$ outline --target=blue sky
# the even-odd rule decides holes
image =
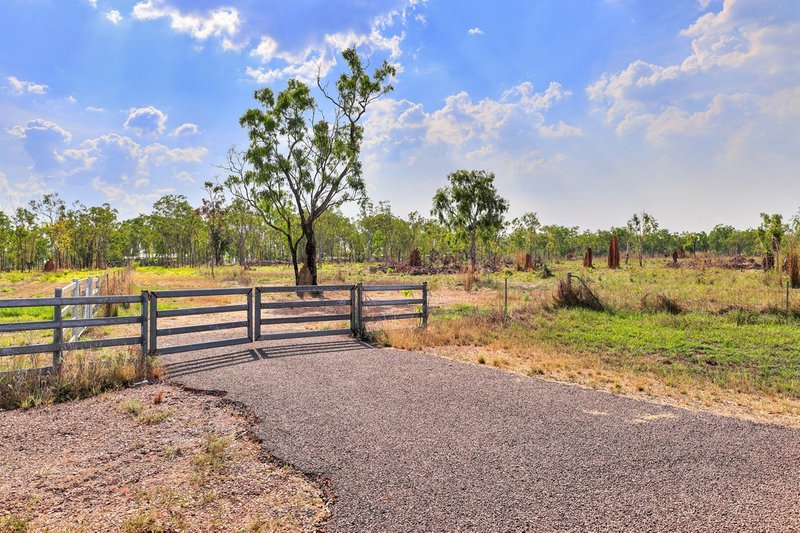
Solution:
[[[623,224],[633,212],[645,209],[671,230],[709,229],[721,221],[743,227],[757,225],[761,210],[793,215],[800,206],[800,4],[797,0],[550,0],[505,2],[422,0],[345,1],[167,0],[4,0],[0,6],[0,208],[9,210],[44,192],[57,191],[67,200],[93,204],[109,202],[125,217],[146,211],[162,194],[179,193],[198,203],[203,181],[213,179],[230,145],[246,146],[246,137],[237,122],[258,87],[268,85],[279,91],[290,76],[310,80],[318,70],[333,77],[341,65],[337,50],[355,44],[376,63],[384,58],[399,66],[394,92],[376,104],[366,118],[365,175],[372,200],[388,200],[400,215],[415,210],[427,214],[433,192],[453,169],[474,168],[494,170],[500,192],[511,200],[511,215],[536,210],[543,222],[602,228]]]

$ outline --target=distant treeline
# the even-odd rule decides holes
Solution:
[[[151,214],[120,221],[117,211],[108,204],[92,207],[76,204],[70,207],[56,194],[49,194],[11,213],[0,212],[0,270],[42,269],[49,260],[54,268],[99,268],[136,260],[165,265],[192,266],[212,264],[286,261],[290,260],[284,237],[268,226],[239,199],[229,200],[218,188],[199,206],[192,206],[183,195],[167,195],[155,202]],[[563,258],[570,254],[581,255],[588,246],[598,255],[606,255],[612,234],[617,236],[623,253],[638,254],[640,248],[645,256],[664,256],[680,250],[690,255],[699,252],[711,252],[722,255],[763,255],[799,233],[797,217],[787,225],[779,215],[764,216],[760,228],[743,230],[721,224],[706,232],[673,232],[659,227],[656,221],[647,215],[649,224],[637,226],[637,215],[628,226],[595,231],[581,230],[577,227],[541,224],[534,212],[521,217],[506,221],[497,233],[480,235],[478,251],[482,262],[495,261],[523,252],[544,260]],[[335,210],[326,211],[317,222],[317,254],[321,260],[358,262],[365,261],[407,261],[412,251],[418,249],[423,262],[462,261],[467,258],[468,246],[463,236],[435,220],[412,212],[406,219],[393,214],[388,203],[368,204],[354,220]]]

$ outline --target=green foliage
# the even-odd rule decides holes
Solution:
[[[458,170],[448,175],[449,186],[438,189],[433,198],[432,215],[437,216],[440,222],[446,225],[453,231],[469,239],[469,254],[471,266],[475,268],[477,259],[476,242],[479,235],[485,240],[491,240],[502,230],[504,223],[503,217],[508,208],[508,202],[499,195],[494,185],[494,173],[486,171],[476,171]]]

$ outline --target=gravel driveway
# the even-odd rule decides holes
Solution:
[[[329,527],[330,531],[576,530],[683,531],[800,530],[800,431],[682,410],[514,374],[486,367],[466,365],[419,353],[372,348],[350,339],[332,338],[245,346],[169,356],[164,361],[172,380],[193,388],[225,391],[230,399],[244,402],[262,419],[257,430],[267,450],[302,470],[330,478],[336,498]]]

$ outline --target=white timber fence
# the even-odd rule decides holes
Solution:
[[[108,272],[102,276],[92,276],[82,279],[73,279],[71,283],[62,288],[62,294],[66,297],[73,297],[71,298],[99,296],[108,287],[109,279]],[[93,303],[87,303],[85,304],[77,304],[65,306],[62,310],[63,317],[79,320],[93,318],[99,314],[100,305]],[[74,342],[80,339],[81,335],[87,330],[87,326],[75,327],[70,330],[70,337],[68,342]]]

